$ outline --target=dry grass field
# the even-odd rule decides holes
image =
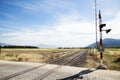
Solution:
[[[73,53],[78,51],[79,50],[81,49],[1,49],[0,59],[4,60],[17,61],[22,61],[37,62],[43,62],[50,61],[51,59],[51,61],[55,59],[60,58]]]
[[[107,48],[105,51],[104,57],[105,55],[104,60],[104,62],[109,69],[114,70],[120,70],[120,49],[112,48]]]
[[[44,62],[53,61],[57,59],[62,58],[68,55],[72,54],[81,50],[82,49],[57,49],[53,48],[55,49],[1,49],[0,59],[3,60],[18,61],[34,62]],[[103,60],[104,64],[109,68],[107,69],[114,70],[119,70],[120,72],[120,47],[119,49],[113,48],[107,48],[103,54],[104,58],[103,56]],[[98,51],[94,49],[94,52],[93,49],[92,49],[88,51],[90,53],[87,55],[87,59],[85,65],[82,67],[95,68],[99,65],[100,58],[99,60],[100,55]]]
[[[108,69],[113,70],[119,70],[120,72],[120,48],[106,48],[103,54],[103,62],[107,67]],[[88,67],[92,67],[96,68],[99,64],[100,60],[100,53],[96,50],[92,51],[94,50],[91,50],[89,55],[88,56],[87,64],[88,63],[90,63],[85,65]]]

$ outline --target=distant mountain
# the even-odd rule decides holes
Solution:
[[[1,46],[9,46],[11,44],[4,43],[0,43]]]
[[[39,44],[38,47],[41,48],[56,48],[58,46],[46,44]]]
[[[107,39],[103,39],[103,43],[105,47],[120,47],[120,39],[118,39],[106,38]],[[96,43],[93,43],[87,46],[88,47],[95,47],[96,45]]]

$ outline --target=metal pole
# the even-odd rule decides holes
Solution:
[[[100,34],[100,45],[99,43],[100,47],[100,65],[103,65],[103,60],[102,62],[103,57],[103,53],[102,48],[103,50],[102,38],[102,28],[99,26]],[[99,24],[100,26],[102,23],[101,13],[99,9]]]
[[[99,47],[100,57],[100,63],[98,67],[96,68],[98,69],[102,69],[106,70],[107,68],[103,63],[103,53],[104,49],[103,49],[102,36],[102,30],[103,26],[106,26],[102,24],[102,22],[101,13],[99,9],[99,15],[98,13],[99,19],[99,25],[100,37]],[[101,27],[101,25],[102,25],[102,26]]]
[[[96,49],[98,45],[97,44],[97,4],[96,0],[95,0],[94,4],[95,2],[95,25],[96,37]]]

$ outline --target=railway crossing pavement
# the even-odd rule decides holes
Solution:
[[[65,66],[61,65],[48,64],[42,63],[25,62],[20,62],[8,61],[4,61],[0,60],[0,80],[120,80],[120,71],[104,70],[98,70],[86,68],[80,67]]]

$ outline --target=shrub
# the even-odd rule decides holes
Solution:
[[[19,61],[24,61],[23,58],[19,57],[18,60]]]
[[[15,55],[11,53],[7,53],[7,54],[4,55],[8,57],[13,57]]]

